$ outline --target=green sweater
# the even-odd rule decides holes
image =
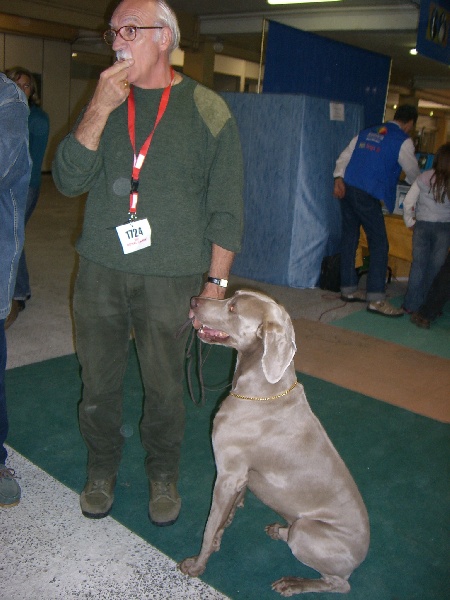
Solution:
[[[154,134],[152,143],[140,173],[137,219],[147,218],[152,229],[151,246],[131,254],[124,255],[115,227],[127,222],[133,154],[127,126],[127,103],[122,104],[110,115],[97,151],[92,151],[81,145],[71,133],[59,145],[53,165],[53,177],[58,189],[67,196],[75,196],[88,192],[82,233],[75,246],[81,256],[112,269],[138,274],[172,277],[205,273],[209,268],[212,243],[234,252],[239,252],[243,227],[242,204],[243,171],[241,150],[237,126],[226,104],[218,95],[184,76],[182,82],[172,88],[168,107]],[[153,127],[162,91],[134,88],[136,103],[136,149],[137,153]]]

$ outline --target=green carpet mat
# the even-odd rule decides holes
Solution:
[[[371,520],[371,544],[368,557],[350,578],[352,589],[346,597],[357,600],[441,600],[450,596],[448,539],[449,511],[449,426],[414,414],[300,373],[310,403],[353,475],[365,500]],[[195,407],[186,393],[187,423],[179,487],[184,502],[180,518],[174,526],[162,529],[152,526],[147,517],[148,492],[138,431],[142,394],[136,355],[132,353],[124,387],[126,391],[124,418],[128,431],[116,492],[116,500],[111,514],[115,519],[177,561],[198,553],[209,509],[215,469],[210,440],[211,416],[223,391],[208,391],[205,407]],[[7,388],[10,424],[9,445],[70,488],[80,493],[84,484],[86,453],[77,425],[77,404],[81,391],[77,358],[72,355],[7,371]],[[318,576],[294,558],[285,542],[271,540],[264,532],[265,525],[278,520],[277,516],[249,493],[244,509],[238,510],[234,521],[224,534],[220,551],[211,557],[202,579],[234,599],[261,600],[281,597],[270,589],[271,582],[282,576]],[[206,385],[216,389],[229,380],[234,355],[226,348],[212,347],[204,368]],[[336,598],[336,594],[315,594],[320,598]]]
[[[341,319],[335,320],[330,324],[349,330],[365,334],[382,340],[399,344],[413,349],[432,354],[445,358],[450,358],[450,301],[444,307],[442,316],[432,323],[430,329],[422,329],[410,322],[409,314],[398,318],[387,318],[379,315],[369,314],[365,308]],[[388,300],[396,307],[400,307],[403,301],[403,296]]]

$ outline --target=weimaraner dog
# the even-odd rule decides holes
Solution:
[[[286,310],[269,297],[257,292],[241,290],[228,299],[220,300],[198,297],[191,299],[191,307],[196,318],[202,325],[197,334],[204,342],[232,347],[237,350],[237,362],[231,390],[214,419],[213,444],[217,473],[210,512],[205,529],[200,555],[182,560],[179,566],[182,572],[194,576],[202,575],[211,554],[219,550],[224,528],[230,524],[237,508],[243,506],[244,493],[247,487],[264,503],[280,515],[287,523],[266,526],[266,533],[275,540],[285,540],[297,559],[320,573],[321,578],[311,579],[284,577],[272,583],[272,589],[285,596],[308,592],[349,592],[349,576],[366,557],[370,537],[367,511],[353,478],[308,404],[302,385],[297,381],[293,360],[296,350],[294,329]]]

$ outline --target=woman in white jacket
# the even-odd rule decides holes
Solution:
[[[403,216],[406,226],[413,230],[413,255],[407,291],[404,299],[403,308],[407,313],[412,313],[418,310],[425,298],[435,277],[446,259],[450,244],[450,142],[439,147],[434,159],[432,169],[421,174],[412,185],[404,200],[404,212]]]

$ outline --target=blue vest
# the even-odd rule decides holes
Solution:
[[[398,159],[401,146],[408,137],[397,124],[389,122],[382,125],[366,129],[360,132],[356,145],[345,171],[344,181],[350,185],[362,190],[383,202],[390,212],[395,208],[396,188],[401,170]]]

